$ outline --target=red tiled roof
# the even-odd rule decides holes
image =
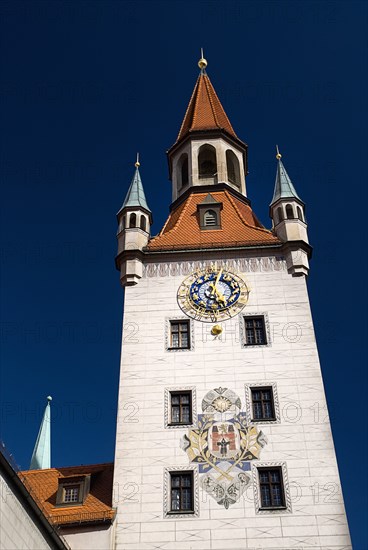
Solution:
[[[237,139],[237,137],[217,95],[209,78],[206,74],[201,73],[198,78],[183,121],[177,140],[178,141],[190,132],[195,131],[206,130],[223,129]]]
[[[150,239],[147,247],[147,251],[164,250],[175,250],[199,248],[221,248],[235,246],[251,246],[280,244],[279,240],[271,231],[264,228],[255,215],[249,205],[233,195],[230,191],[212,191],[211,196],[217,201],[222,203],[221,218],[221,229],[200,229],[198,206],[209,193],[192,193],[171,212],[162,230],[157,236]]]
[[[110,521],[115,517],[115,512],[112,506],[113,468],[113,463],[61,468],[54,468],[42,470],[32,470],[19,472],[19,476],[34,499],[38,504],[51,524],[64,525],[74,523],[84,523],[100,521]],[[56,506],[56,497],[60,479],[76,478],[82,478],[87,475],[91,475],[90,488],[89,493],[83,504],[72,506]]]

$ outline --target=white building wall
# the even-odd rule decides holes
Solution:
[[[113,531],[113,526],[102,526],[90,527],[78,527],[73,529],[69,528],[68,529],[64,528],[62,531],[65,539],[72,550],[111,550],[113,543],[113,539],[112,535]]]
[[[0,550],[47,550],[53,548],[45,539],[23,505],[14,493],[0,472],[0,485],[1,489],[0,508]]]
[[[150,265],[137,285],[125,289],[124,321],[114,481],[115,503],[118,507],[116,529],[116,550],[191,549],[302,549],[312,547],[316,550],[347,550],[351,547],[323,386],[305,279],[288,275],[284,260],[262,258],[233,260],[229,257],[221,259],[229,262],[228,269],[243,277],[251,289],[249,300],[241,315],[222,323],[224,330],[221,340],[210,335],[213,324],[193,321],[194,349],[190,351],[165,351],[165,332],[168,318],[185,317],[177,303],[177,288],[195,267],[185,262]],[[189,431],[181,428],[164,429],[164,388],[195,386],[197,396],[197,413],[201,411],[201,400],[208,391],[219,386],[226,387],[237,393],[245,410],[246,384],[276,383],[279,403],[280,423],[258,425],[269,441],[262,450],[260,460],[262,464],[285,464],[287,473],[286,488],[290,498],[290,510],[259,513],[256,509],[253,480],[239,501],[226,509],[198,488],[199,516],[190,518],[163,518],[164,468],[169,467],[191,467],[188,456],[180,447],[180,438]],[[268,316],[272,344],[265,347],[245,348],[241,346],[239,330],[242,315],[264,313]]]

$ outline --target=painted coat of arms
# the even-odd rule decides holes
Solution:
[[[189,430],[188,434],[182,438],[181,447],[187,454],[191,462],[198,464],[201,486],[219,505],[223,505],[226,509],[240,499],[250,481],[250,475],[246,473],[251,469],[250,460],[259,459],[261,450],[267,442],[266,436],[254,426],[247,425],[245,413],[240,412],[241,406],[240,398],[230,389],[219,387],[208,392],[202,402],[202,414],[198,415],[197,428]]]

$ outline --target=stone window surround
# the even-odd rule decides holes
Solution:
[[[165,317],[165,334],[164,338],[165,346],[165,351],[171,352],[191,352],[194,348],[194,324],[191,319],[186,316],[181,316],[177,317]],[[171,340],[171,321],[175,321],[177,322],[184,321],[189,322],[189,330],[188,332],[190,341],[189,344],[190,344],[188,348],[173,348],[170,346]]]
[[[287,514],[292,512],[291,498],[290,491],[286,462],[280,461],[258,462],[252,464],[252,470],[253,488],[255,508],[256,514],[264,515]],[[258,471],[259,468],[274,468],[277,467],[281,469],[283,488],[284,492],[285,504],[285,508],[266,509],[262,509],[261,502],[260,487]]]
[[[187,465],[181,466],[164,467],[163,493],[164,495],[163,502],[163,517],[165,518],[177,520],[177,519],[199,517],[199,491],[198,470],[197,466]],[[170,473],[186,473],[193,472],[193,512],[176,512],[172,513],[170,509],[171,507],[171,484],[170,482],[171,478]]]
[[[268,381],[258,381],[254,382],[245,384],[245,398],[246,414],[247,422],[254,425],[263,424],[267,425],[272,424],[277,424],[281,423],[280,407],[277,388],[277,383]],[[251,389],[259,388],[263,388],[265,387],[269,387],[272,389],[273,397],[273,402],[275,415],[275,419],[269,420],[264,419],[260,420],[253,419],[253,415],[252,398]]]
[[[183,429],[192,428],[196,426],[197,413],[197,407],[196,386],[177,386],[165,388],[164,403],[164,429]],[[171,392],[188,392],[191,391],[191,410],[192,422],[189,424],[171,424]]]
[[[261,348],[270,347],[272,346],[270,326],[268,314],[267,312],[248,312],[244,313],[242,312],[239,316],[239,326],[241,346],[244,349]],[[246,344],[246,337],[245,324],[244,319],[247,317],[263,317],[264,323],[266,340],[266,344],[258,344],[250,345]]]

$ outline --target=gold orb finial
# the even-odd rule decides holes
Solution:
[[[136,162],[135,163],[135,167],[137,167],[137,169],[140,165],[139,158],[139,153],[137,152]]]
[[[277,153],[276,155],[276,159],[279,160],[283,157],[282,156],[279,151],[278,145],[276,145],[276,149]]]
[[[218,336],[222,333],[223,329],[222,329],[221,325],[217,324],[218,325],[214,325],[211,330],[211,334],[214,336]]]
[[[201,48],[201,57],[199,61],[198,60],[198,65],[201,70],[203,70],[207,67],[208,63],[206,59],[204,57],[203,52],[203,48]]]

